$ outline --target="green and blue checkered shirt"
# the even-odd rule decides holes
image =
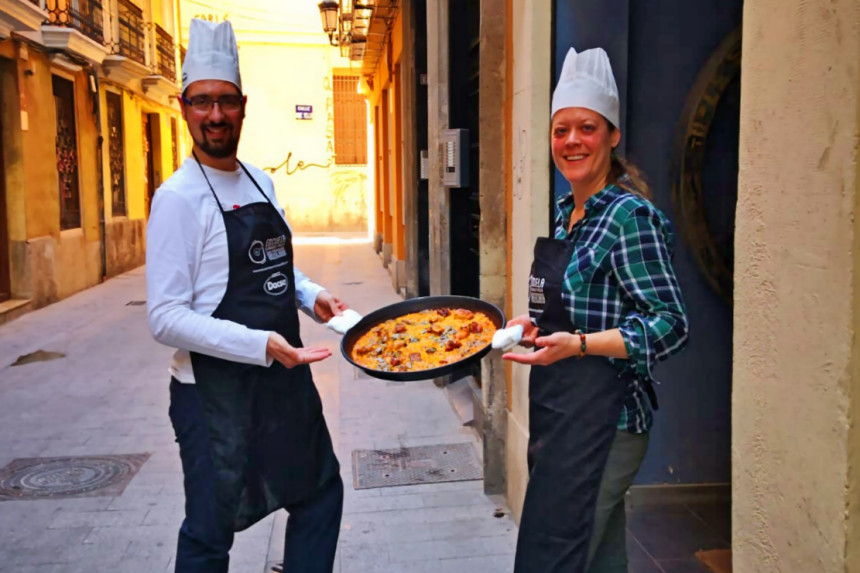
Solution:
[[[628,360],[608,359],[618,365],[622,364],[634,374],[627,391],[618,428],[634,433],[647,432],[653,424],[653,413],[645,391],[646,384],[654,381],[652,370],[656,362],[681,349],[687,341],[688,323],[680,289],[670,261],[674,244],[674,234],[668,220],[651,202],[611,184],[585,201],[585,217],[567,231],[574,204],[572,193],[558,201],[555,238],[574,241],[576,246],[564,276],[562,298],[573,325],[586,333],[618,328],[622,334],[628,355]]]

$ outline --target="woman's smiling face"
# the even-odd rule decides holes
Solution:
[[[603,188],[610,169],[610,158],[612,149],[618,145],[621,133],[618,129],[610,130],[608,121],[600,114],[586,108],[573,107],[560,109],[552,118],[551,127],[552,156],[556,166],[573,188],[581,188],[588,191],[589,195]]]

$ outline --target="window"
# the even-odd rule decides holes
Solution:
[[[126,207],[126,193],[124,175],[125,166],[124,159],[124,147],[122,101],[121,95],[108,91],[106,95],[107,100],[109,153],[109,162],[111,186],[112,208],[112,216],[123,216],[127,214]]]
[[[367,148],[366,116],[365,97],[357,92],[359,76],[350,76],[334,75],[334,91],[335,163],[339,165],[366,164]]]
[[[59,179],[59,196],[61,229],[69,229],[81,227],[80,199],[78,175],[78,163],[75,118],[74,86],[73,82],[57,76],[52,76],[53,92],[56,114],[56,162]]]

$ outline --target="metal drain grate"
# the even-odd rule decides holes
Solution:
[[[359,489],[472,480],[479,480],[483,478],[483,472],[475,454],[474,447],[471,443],[460,443],[382,450],[354,450],[352,458],[353,464],[354,488]]]
[[[49,499],[73,497],[116,496],[121,494],[127,484],[149,457],[149,453],[139,454],[49,458],[38,458],[16,459],[0,471],[0,501],[14,500]]]
[[[125,306],[141,306],[146,304],[146,300],[135,300],[127,302]]]

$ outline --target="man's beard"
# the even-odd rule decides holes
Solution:
[[[214,144],[209,141],[206,135],[206,128],[213,127],[222,127],[228,125],[225,121],[218,123],[212,123],[201,125],[201,136],[200,140],[194,138],[194,143],[204,152],[211,157],[219,159],[230,157],[236,154],[239,141],[239,135],[231,136],[219,144]]]

